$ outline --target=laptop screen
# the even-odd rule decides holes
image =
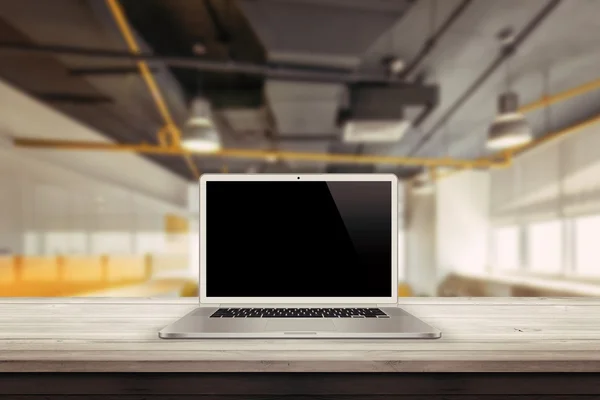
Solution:
[[[377,181],[297,181],[208,181],[206,185],[206,238],[206,296],[212,297],[387,297],[392,295],[392,183]]]

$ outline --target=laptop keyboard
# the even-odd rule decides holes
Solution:
[[[211,315],[211,318],[390,318],[387,314],[378,308],[221,308]]]

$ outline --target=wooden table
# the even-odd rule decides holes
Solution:
[[[34,299],[18,298],[0,300],[0,399],[22,400],[147,399],[191,400],[276,399],[395,399],[412,400],[541,399],[568,400],[576,398],[600,399],[600,300],[586,298],[560,299],[510,298],[495,299],[425,298],[403,299],[403,308],[442,330],[443,339],[430,340],[160,340],[156,331],[194,308],[195,299]]]

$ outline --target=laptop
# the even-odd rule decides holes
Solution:
[[[440,331],[398,307],[397,278],[398,182],[394,174],[206,174],[200,178],[200,254],[199,307],[158,332],[162,338],[440,338]]]

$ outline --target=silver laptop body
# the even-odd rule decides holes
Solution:
[[[398,182],[394,174],[204,174],[200,180],[200,250],[199,307],[158,332],[162,338],[440,338],[439,331],[398,307],[397,278]]]

